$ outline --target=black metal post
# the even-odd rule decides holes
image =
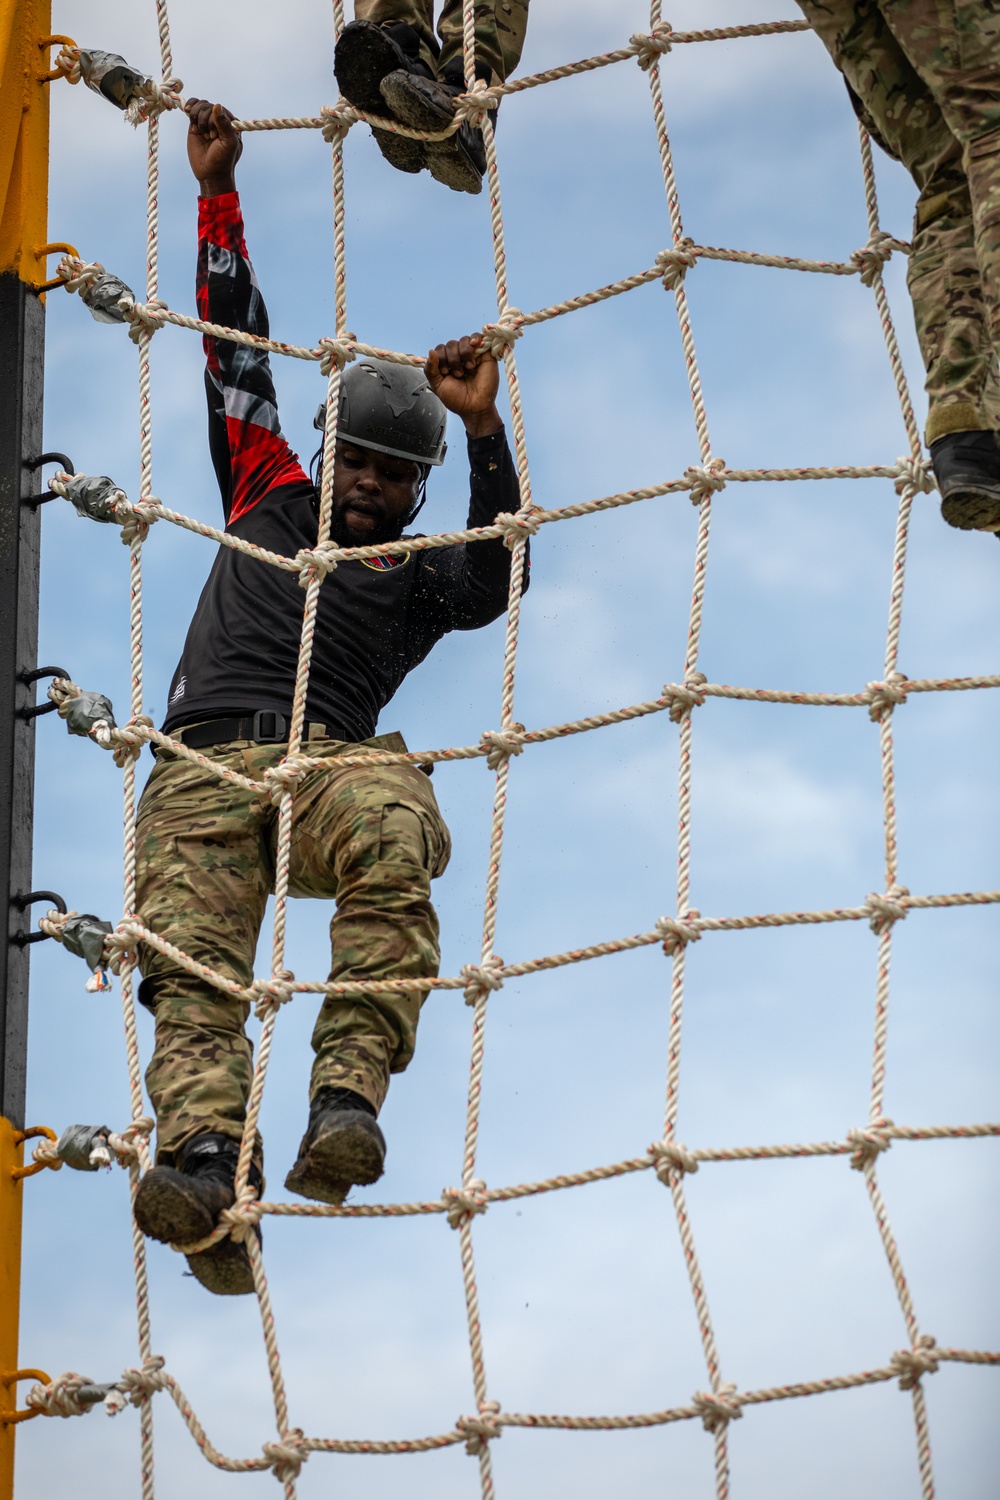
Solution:
[[[0,1112],[16,1129],[24,1126],[28,1000],[29,948],[24,941],[31,925],[31,912],[21,903],[31,890],[34,762],[34,722],[25,714],[35,701],[35,682],[26,680],[37,664],[40,515],[38,505],[26,503],[40,492],[40,473],[27,465],[42,452],[44,307],[40,297],[15,273],[0,274],[0,898],[6,908],[0,916]]]

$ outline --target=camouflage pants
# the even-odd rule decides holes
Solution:
[[[430,881],[447,867],[451,844],[428,777],[410,765],[379,765],[315,771],[301,782],[295,798],[290,863],[290,894],[337,901],[330,927],[332,950],[331,980],[432,977],[439,971],[438,921],[430,899]],[[138,913],[148,927],[200,962],[245,986],[252,980],[255,950],[268,896],[273,891],[277,810],[270,801],[168,752],[160,755],[141,799],[137,825]],[[141,997],[156,1014],[156,1047],[145,1078],[158,1121],[158,1160],[169,1162],[180,1145],[205,1130],[240,1137],[252,1075],[252,1047],[244,1029],[250,1006],[205,983],[153,949],[140,950]],[[392,1072],[403,1071],[412,1056],[422,995],[386,993],[324,1000],[314,1031],[310,1097],[324,1086],[350,1087],[380,1108]],[[257,780],[284,754],[285,746],[235,742],[206,752],[214,760]],[[395,733],[356,746],[333,740],[312,740],[308,753],[327,756],[370,749],[406,749]]]
[[[799,0],[800,7],[830,52],[848,84],[862,120],[882,146],[909,169],[919,190],[908,275],[918,335],[926,368],[929,403],[927,443],[956,430],[1000,430],[1000,386],[997,375],[997,353],[1000,348],[1000,0]]]
[[[398,22],[410,24],[420,34],[422,59],[439,74],[450,63],[463,57],[462,0],[445,0],[435,38],[433,20],[433,0],[355,0],[355,18],[376,23]],[[475,0],[475,38],[477,63],[490,70],[491,82],[502,83],[509,77],[519,62],[525,39],[529,0]]]

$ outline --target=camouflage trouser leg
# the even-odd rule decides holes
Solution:
[[[997,300],[1000,269],[1000,97],[996,90],[996,50],[1000,43],[1000,0],[799,0],[800,6],[843,72],[863,121],[883,147],[907,166],[920,190],[907,277],[925,366],[930,410],[926,435],[928,444],[951,431],[1000,428],[1000,383],[997,376],[998,320]]]
[[[443,873],[450,855],[450,840],[428,776],[410,765],[333,768],[306,780],[296,797],[291,869],[293,895],[336,897],[337,909],[331,921],[331,982],[436,977],[439,963],[438,920],[430,899],[430,880]],[[413,1055],[419,1013],[426,992],[387,992],[328,998],[321,1007],[312,1038],[315,1055],[309,1096],[328,1086],[349,1087],[380,1109],[392,1073],[404,1070]],[[325,753],[310,744],[311,753]]]
[[[428,778],[410,766],[362,766],[316,772],[304,780],[296,798],[290,869],[291,894],[337,899],[331,980],[435,976],[438,964],[437,921],[429,899],[430,878],[444,870],[451,847]],[[270,802],[178,758],[160,757],[139,806],[137,912],[148,927],[194,958],[244,986],[252,979],[254,953],[268,895],[273,888],[276,810]],[[156,1016],[156,1043],[146,1080],[158,1121],[157,1160],[169,1162],[187,1139],[210,1130],[239,1138],[252,1076],[252,1048],[244,1032],[249,1006],[188,973],[170,959],[146,948],[139,953],[146,997]],[[412,1054],[422,996],[391,994],[325,1001],[313,1040],[317,1055],[310,1092],[332,1082],[351,1087],[380,1107],[392,1072],[404,1069]],[[242,745],[208,753],[210,757],[255,779],[279,761],[284,747]],[[360,748],[322,740],[309,743],[310,753],[328,755]],[[402,749],[399,736],[382,736],[373,748]]]
[[[463,56],[462,23],[463,0],[446,0],[438,24],[440,46],[433,27],[433,0],[355,0],[355,17],[376,23],[403,22],[412,26],[420,36],[422,58],[440,73],[448,63]],[[475,34],[477,63],[484,74],[488,69],[492,82],[502,83],[509,77],[519,62],[525,38],[529,0],[475,0]]]
[[[527,28],[529,0],[475,0],[475,39],[477,70],[490,69],[490,82],[502,83],[512,75],[520,60]],[[441,39],[441,68],[463,56],[463,0],[446,0],[438,24],[438,33]]]
[[[192,957],[245,987],[253,978],[253,958],[269,892],[273,888],[272,837],[273,810],[249,792],[177,757],[160,756],[141,798],[137,823],[137,911],[145,925]],[[252,1076],[252,1048],[244,1030],[250,1006],[199,979],[153,949],[140,950],[140,966],[145,979],[139,995],[155,1012],[156,1042],[145,1080],[158,1122],[157,1160],[169,1163],[185,1141],[208,1130],[240,1138]],[[209,754],[230,768],[247,774],[239,751]]]

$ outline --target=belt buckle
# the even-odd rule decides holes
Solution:
[[[262,710],[254,713],[251,728],[251,739],[257,743],[284,743],[288,737],[285,717],[274,711]]]

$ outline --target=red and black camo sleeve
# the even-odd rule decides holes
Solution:
[[[227,524],[247,513],[277,486],[309,480],[281,432],[268,354],[264,351],[205,335],[204,340],[210,449],[220,487]],[[197,289],[198,314],[206,321],[266,337],[270,335],[267,312],[246,247],[239,197],[235,192],[199,200],[199,233]]]

